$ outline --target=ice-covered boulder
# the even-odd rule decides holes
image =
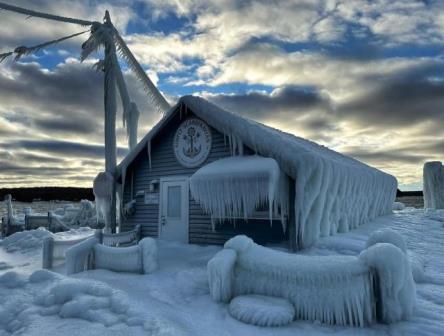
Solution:
[[[441,162],[437,161],[433,161],[431,162],[425,162],[423,170],[423,186],[424,204],[424,208],[440,209],[444,209],[444,168]]]

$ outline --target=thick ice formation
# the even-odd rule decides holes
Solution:
[[[208,276],[211,296],[215,301],[226,302],[237,295],[254,294],[287,298],[294,306],[297,319],[315,320],[330,324],[363,326],[376,320],[389,323],[409,318],[412,312],[415,301],[415,288],[410,263],[406,254],[401,248],[405,247],[402,237],[393,231],[377,232],[364,251],[358,256],[319,256],[291,254],[267,248],[256,244],[247,236],[237,236],[227,241],[223,251],[219,252],[208,264]],[[236,254],[224,252],[231,249]]]
[[[293,321],[295,314],[295,310],[292,304],[288,301],[281,298],[258,295],[245,295],[236,297],[231,301],[228,309],[231,316],[241,321],[246,323],[264,327],[276,327],[286,325]]]
[[[435,161],[430,162],[425,162],[423,170],[423,186],[424,204],[424,208],[440,209],[444,209],[444,168],[441,162]]]
[[[237,252],[231,249],[224,249],[218,253],[208,262],[207,267],[208,280],[210,284],[210,294],[213,300],[217,302],[224,302],[228,303],[231,299],[233,297],[232,286],[234,266],[237,258]]]
[[[198,97],[184,96],[126,157],[118,167],[120,172],[131,163],[153,138],[180,108],[185,110],[189,109],[196,115],[230,139],[235,139],[236,144],[246,145],[259,155],[275,159],[283,171],[295,181],[295,223],[289,223],[296,226],[296,240],[295,245],[301,248],[310,246],[320,237],[350,230],[381,215],[391,213],[396,194],[397,182],[395,178],[358,161],[307,140],[277,130],[228,112]]]
[[[137,246],[125,247],[110,247],[101,245],[96,237],[91,237],[69,248],[66,252],[66,273],[69,275],[92,269],[105,269],[118,272],[130,272],[147,274],[152,272],[157,269],[157,246],[155,240],[148,237],[141,240]]]
[[[237,218],[250,218],[253,213],[259,206],[268,204],[270,221],[273,217],[273,213],[277,214],[280,209],[281,220],[285,228],[285,217],[288,213],[288,179],[274,159],[261,157],[256,156],[236,156],[215,161],[199,169],[190,179],[190,190],[193,197],[213,219],[219,220]]]
[[[91,229],[88,227],[80,227],[82,228],[68,230],[69,231],[57,233],[50,236],[44,238],[42,242],[42,267],[46,269],[53,268],[55,260],[64,260],[66,252],[71,246],[75,245],[84,240],[94,235],[95,230]]]
[[[219,272],[222,278],[217,280],[216,264],[208,268],[210,291],[213,297],[226,302],[227,298],[248,294],[255,294],[287,298],[294,306],[297,319],[316,320],[331,324],[362,326],[373,321],[373,277],[371,273],[356,257],[348,256],[308,256],[291,254],[274,250],[255,244],[251,239],[244,236],[236,236],[228,241],[224,247],[235,251],[237,256],[233,270],[227,269],[231,263],[227,256],[215,255],[219,260],[226,259],[218,264],[226,265],[226,270]],[[227,282],[230,272],[234,273],[231,283],[220,286],[219,281]]]
[[[410,318],[412,314],[416,299],[416,292],[410,263],[406,254],[399,248],[389,243],[378,243],[369,247],[360,254],[359,259],[370,268],[376,270],[378,287],[378,291],[377,295],[381,301],[379,305],[380,307],[379,312],[381,320],[386,323],[391,323]]]
[[[52,222],[53,226],[59,224],[62,228],[83,227],[90,226],[94,226],[97,221],[96,215],[96,211],[94,203],[88,200],[81,200],[79,206],[75,206],[71,204],[67,205],[60,209],[56,209],[56,211],[51,212]]]
[[[5,196],[6,210],[6,217],[7,225],[18,226],[24,226],[25,224],[25,220],[24,215],[20,215],[22,216],[16,214],[13,208],[12,201],[12,197],[9,193]]]
[[[110,215],[111,203],[111,199],[113,191],[114,177],[110,174],[105,172],[101,172],[95,177],[93,185],[93,190],[95,197],[96,208],[97,214],[97,219],[104,218],[105,222],[105,231],[110,233],[111,229],[110,227],[111,221]]]
[[[416,293],[414,281],[414,275],[408,255],[406,245],[403,237],[395,231],[390,229],[382,229],[372,233],[367,241],[366,248],[359,257],[368,267],[375,269],[378,277],[378,287],[379,291],[378,295],[381,301],[381,319],[387,323],[408,319],[412,314],[416,299]],[[421,272],[415,271],[419,280],[421,280]]]

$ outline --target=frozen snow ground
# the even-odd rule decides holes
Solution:
[[[279,328],[264,328],[247,325],[232,318],[228,312],[228,305],[215,303],[210,297],[206,274],[206,264],[221,247],[186,245],[159,241],[159,269],[152,274],[146,275],[116,273],[100,270],[90,271],[78,274],[75,278],[82,281],[91,279],[105,283],[113,290],[126,295],[130,309],[141,314],[150,325],[150,320],[161,321],[153,324],[155,330],[158,334],[175,332],[190,335],[259,335],[276,335],[280,336],[337,334],[342,335],[440,335],[444,329],[444,250],[442,246],[444,242],[444,231],[443,222],[434,218],[444,214],[436,212],[432,220],[423,210],[407,208],[392,215],[383,217],[347,233],[323,238],[313,247],[303,253],[310,255],[357,255],[362,251],[371,232],[384,227],[390,227],[404,236],[410,257],[422,273],[422,280],[416,284],[417,294],[417,303],[411,320],[390,325],[374,325],[363,329],[356,328],[327,326],[316,322],[296,321],[287,326]],[[121,332],[119,325],[107,327],[99,323],[93,323],[77,318],[62,319],[57,315],[51,315],[30,321],[30,333],[44,330],[46,334],[62,333],[58,328],[66,335],[111,334]],[[41,258],[33,258],[32,253],[7,253],[0,247],[0,275],[12,270],[27,274],[40,267]],[[24,289],[0,294],[0,305],[15,295],[32,297],[32,289],[30,293]],[[134,327],[131,332],[143,335],[147,333],[142,327]]]

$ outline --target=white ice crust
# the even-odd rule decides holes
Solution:
[[[193,197],[212,218],[218,220],[237,218],[250,218],[255,210],[262,205],[268,204],[270,222],[273,217],[273,213],[277,214],[280,209],[281,220],[285,232],[285,217],[288,213],[288,178],[280,169],[278,164],[274,159],[255,156],[235,156],[218,160],[202,167],[190,178],[190,189]]]
[[[435,161],[430,162],[425,162],[423,170],[423,184],[424,204],[424,208],[437,209],[444,209],[444,168],[441,162]]]

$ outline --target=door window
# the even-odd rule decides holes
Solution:
[[[181,187],[179,186],[168,186],[167,189],[167,217],[172,218],[180,218],[181,216]]]

